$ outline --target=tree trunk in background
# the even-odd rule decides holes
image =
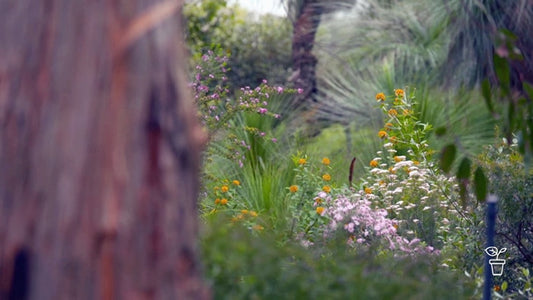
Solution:
[[[133,1],[109,0],[19,0],[0,2],[0,199],[0,299],[202,299],[208,296],[199,275],[195,247],[197,233],[196,202],[200,153],[204,135],[197,122],[195,109],[187,87],[184,69],[186,61],[182,47],[178,1],[139,0]]]
[[[315,96],[317,92],[316,71],[317,60],[312,51],[315,41],[316,32],[320,23],[320,20],[323,9],[317,0],[303,0],[301,6],[296,13],[296,20],[293,25],[293,35],[292,52],[293,68],[294,72],[290,79],[294,83],[295,87],[303,89],[303,93],[295,95],[295,106],[301,106],[306,101],[316,102]]]

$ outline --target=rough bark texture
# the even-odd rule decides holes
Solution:
[[[320,23],[320,20],[323,9],[316,0],[304,0],[295,21],[293,25],[293,35],[292,52],[293,68],[294,72],[290,79],[297,88],[302,88],[304,92],[295,96],[295,105],[300,106],[307,101],[314,102],[317,91],[316,74],[316,70],[317,60],[312,51],[314,45],[316,32]]]
[[[195,243],[197,233],[196,200],[198,185],[199,151],[205,137],[196,121],[194,106],[186,85],[184,52],[181,48],[179,1],[137,0],[19,0],[0,1],[0,299],[203,299],[206,294],[197,270]]]

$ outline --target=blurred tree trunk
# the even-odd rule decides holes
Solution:
[[[307,101],[316,102],[315,96],[317,92],[316,71],[317,60],[312,51],[315,41],[316,32],[320,23],[321,16],[323,12],[323,8],[318,2],[318,0],[294,0],[295,12],[295,21],[293,25],[293,38],[292,49],[293,73],[290,79],[294,84],[296,88],[303,88],[303,93],[297,94],[295,100],[295,105],[300,106]]]
[[[0,2],[0,180],[0,299],[200,299],[207,298],[198,270],[195,245],[197,233],[196,200],[198,185],[199,153],[204,139],[186,83],[179,12],[181,5],[179,1],[16,0]]]

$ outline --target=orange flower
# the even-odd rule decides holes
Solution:
[[[387,123],[386,122],[385,127],[386,130],[390,130],[393,126],[393,124],[391,123]]]
[[[392,116],[396,116],[398,113],[396,109],[390,109],[388,112],[389,115]]]
[[[399,97],[403,97],[404,95],[404,90],[402,89],[395,89],[394,91],[396,96]]]
[[[394,161],[396,162],[400,162],[404,160],[404,157],[396,156],[394,156]]]
[[[232,184],[233,183],[235,185],[239,186],[240,184],[241,183],[237,180],[233,180]]]
[[[413,160],[414,165],[418,166],[420,163],[419,161],[415,160]]]
[[[221,187],[221,190],[223,193],[228,192],[229,188],[229,187],[225,185]]]
[[[397,137],[393,136],[392,135],[389,139],[391,143],[397,143]]]
[[[391,174],[395,174],[397,172],[392,168],[394,167],[389,167],[389,169],[388,169]]]
[[[298,186],[294,185],[291,185],[289,188],[290,192],[292,193],[296,193],[298,190]]]
[[[331,192],[331,187],[329,186],[324,186],[322,189],[324,192],[329,193]]]
[[[325,209],[325,208],[320,206],[316,208],[316,213],[320,215],[322,215],[324,213]]]
[[[322,164],[327,165],[325,166],[329,166],[330,165],[330,161],[329,158],[325,157],[322,159]]]
[[[299,166],[300,165],[304,165],[306,163],[306,159],[302,158],[301,157],[298,161]]]
[[[257,212],[253,211],[250,211],[250,216],[255,217],[259,216],[258,215]]]
[[[377,95],[376,93],[376,97],[375,95],[377,101],[384,101],[386,97],[384,93],[378,93]]]
[[[228,201],[226,198],[224,198],[220,200],[220,204],[223,205],[227,205]]]
[[[374,160],[370,161],[370,166],[375,168],[376,167],[378,166],[378,161]]]
[[[366,194],[372,194],[372,189],[368,187],[367,186],[364,190]]]
[[[322,177],[324,181],[330,181],[331,180],[331,176],[328,174],[324,174]]]
[[[218,198],[216,199],[215,200],[215,204],[218,204],[216,205],[220,204],[220,201],[222,201]]]
[[[403,115],[406,116],[410,114],[410,110],[406,109],[403,109]]]
[[[259,231],[265,230],[264,229],[264,227],[260,225],[257,224],[253,226],[253,229]]]
[[[379,131],[378,134],[379,137],[382,138],[386,137],[387,136],[387,132],[383,131]]]
[[[498,292],[498,291],[502,290],[501,289],[500,285],[494,285],[494,291]]]
[[[240,211],[242,212],[241,213],[244,215],[248,214],[249,211],[245,209],[244,209]]]

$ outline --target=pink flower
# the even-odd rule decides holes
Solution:
[[[259,108],[258,111],[258,113],[263,114],[265,114],[269,111],[265,108]]]
[[[302,94],[303,93],[303,89],[302,88],[298,88],[297,90],[298,94]]]
[[[284,90],[283,87],[278,86],[276,89],[279,94],[283,93]]]

